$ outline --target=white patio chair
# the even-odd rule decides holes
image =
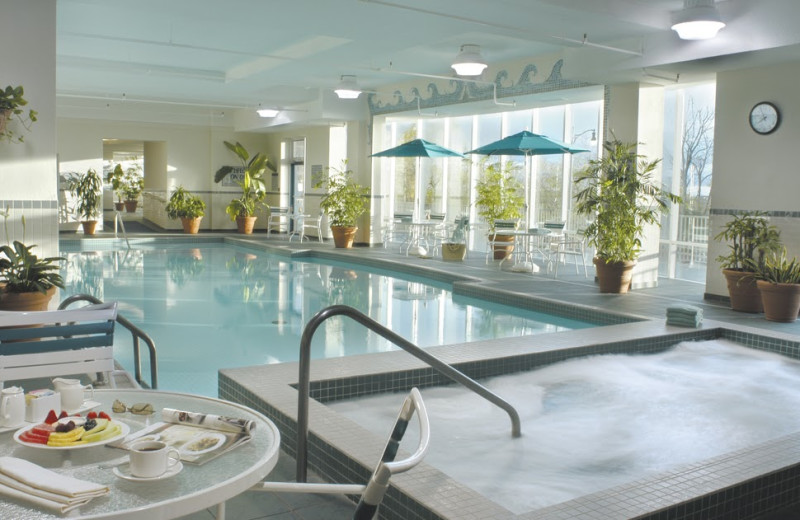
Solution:
[[[290,208],[286,207],[270,207],[270,214],[267,223],[267,234],[271,233],[273,229],[276,229],[278,233],[289,232],[290,213]]]
[[[74,309],[26,312],[0,311],[0,389],[7,380],[19,380],[78,374],[104,373],[111,387],[115,386],[114,380],[113,337],[117,314],[117,302],[110,302]]]
[[[550,258],[550,263],[553,269],[554,275],[557,279],[559,264],[563,262],[566,265],[568,257],[572,257],[575,265],[576,274],[579,274],[578,262],[579,258],[583,268],[584,276],[588,277],[587,267],[585,257],[585,237],[580,233],[567,233],[550,243],[550,249],[551,253]]]
[[[485,262],[488,264],[490,255],[494,255],[495,245],[504,248],[512,246],[513,242],[509,242],[506,238],[496,240],[492,238],[502,234],[503,231],[512,232],[516,230],[518,223],[516,220],[495,220],[494,225],[496,233],[493,235],[487,233],[487,242]]]
[[[289,237],[290,243],[294,236],[298,236],[301,243],[304,238],[311,238],[306,236],[306,231],[316,231],[316,235],[320,243],[323,241],[321,227],[321,216],[313,217],[310,215],[296,215],[293,217],[294,225],[292,232]]]
[[[302,493],[359,495],[360,499],[352,518],[356,520],[368,520],[374,518],[388,488],[391,476],[411,469],[421,462],[428,450],[430,435],[428,415],[418,388],[412,388],[409,394],[404,401],[381,457],[367,485],[353,484],[305,483],[285,482],[261,482],[250,489],[254,491],[264,491],[282,493]],[[399,461],[394,461],[406,428],[415,412],[417,416],[419,425],[419,443],[414,453],[407,458]]]

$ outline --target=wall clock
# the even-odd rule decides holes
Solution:
[[[765,135],[772,133],[777,129],[780,123],[780,113],[777,107],[773,104],[769,102],[759,102],[751,109],[749,117],[749,122],[752,129],[758,134]]]

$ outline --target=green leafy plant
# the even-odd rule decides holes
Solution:
[[[144,181],[141,169],[137,164],[127,169],[122,180],[121,189],[122,192],[126,201],[133,201],[138,199],[144,188]]]
[[[760,260],[749,258],[745,260],[745,268],[753,273],[751,276],[756,279],[766,281],[775,284],[800,284],[800,262],[794,257],[788,260],[785,247],[783,247],[779,255],[777,251],[771,251]]]
[[[636,153],[636,143],[625,143],[615,139],[604,144],[604,153],[602,158],[589,161],[587,167],[576,174],[574,182],[579,190],[576,196],[576,211],[594,219],[583,231],[589,243],[595,247],[597,258],[607,263],[636,261],[640,252],[644,226],[648,224],[660,225],[659,217],[661,212],[667,210],[670,202],[679,203],[680,197],[653,184],[653,175],[661,159],[647,161],[645,157]]]
[[[79,199],[78,208],[79,215],[86,220],[92,220],[100,217],[100,207],[101,201],[100,197],[102,186],[102,182],[101,178],[94,169],[89,169],[86,173],[81,176],[75,187],[75,193]]]
[[[721,232],[714,237],[716,241],[729,241],[729,254],[717,256],[717,260],[723,269],[742,271],[752,271],[754,267],[761,269],[768,254],[779,252],[781,246],[780,233],[776,226],[770,225],[763,212],[746,212],[739,215],[735,215],[723,227]]]
[[[340,168],[332,167],[326,168],[326,174],[316,179],[314,188],[325,188],[327,192],[320,201],[320,208],[328,217],[330,226],[339,227],[355,227],[359,217],[367,211],[369,189],[357,183],[353,178],[354,172],[347,168],[347,160],[343,160]]]
[[[204,212],[206,205],[204,201],[199,197],[190,193],[180,185],[171,196],[166,207],[167,216],[171,219],[187,218],[191,219],[205,216]]]
[[[242,179],[235,182],[242,188],[242,196],[231,201],[226,208],[226,212],[233,222],[240,216],[245,217],[253,216],[258,207],[269,207],[263,202],[266,196],[265,172],[268,168],[274,170],[266,155],[258,152],[251,159],[250,155],[240,142],[236,142],[235,144],[225,141],[225,146],[237,156],[242,163],[243,171]],[[217,184],[236,170],[231,166],[223,166],[216,172],[214,180]]]
[[[523,209],[525,201],[523,184],[516,177],[520,167],[512,161],[501,162],[497,161],[488,162],[485,158],[482,162],[482,174],[476,185],[476,196],[475,203],[478,210],[478,214],[487,223],[490,235],[495,233],[495,220],[519,220],[523,215]]]
[[[12,120],[19,122],[26,130],[30,131],[32,123],[37,121],[38,113],[32,109],[23,109],[29,103],[24,97],[24,89],[21,85],[14,87],[10,85],[0,91],[0,139],[4,139],[10,142],[15,142],[20,143],[24,142],[24,136],[15,132],[8,127],[7,123]]]
[[[59,263],[65,258],[57,257],[40,258],[31,252],[35,245],[27,246],[21,242],[15,240],[12,246],[7,245],[0,247],[0,281],[5,283],[3,291],[10,293],[40,292],[45,293],[54,286],[64,288],[64,282],[59,272],[60,268]]]
[[[121,164],[117,163],[113,170],[109,172],[105,180],[107,182],[111,184],[112,189],[117,197],[119,203],[123,202],[125,196],[124,183],[124,173]]]

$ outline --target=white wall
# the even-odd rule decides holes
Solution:
[[[39,112],[38,120],[29,133],[14,123],[15,129],[25,137],[23,145],[0,141],[0,209],[11,207],[11,215],[9,222],[10,240],[23,239],[21,216],[26,218],[25,243],[39,246],[33,251],[40,256],[53,256],[58,250],[56,150],[55,116],[55,62],[56,0],[5,0],[0,17],[0,63],[2,67],[1,87],[22,85],[30,107]],[[1,236],[3,244],[6,236]]]
[[[800,171],[797,164],[797,145],[800,134],[800,98],[797,94],[797,86],[800,81],[800,62],[766,67],[753,68],[719,73],[717,79],[713,180],[711,191],[711,237],[716,236],[733,211],[756,210],[768,212],[772,223],[780,228],[783,241],[790,255],[800,255]],[[770,101],[778,106],[783,116],[780,126],[773,134],[762,136],[750,130],[748,119],[750,109],[759,101]],[[709,241],[706,293],[727,296],[727,290],[716,257],[727,252],[727,245],[713,240]]]

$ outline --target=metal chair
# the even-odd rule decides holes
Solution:
[[[585,237],[580,233],[567,233],[551,243],[550,248],[551,254],[549,263],[552,264],[554,275],[557,279],[558,273],[558,267],[562,260],[565,265],[567,257],[573,257],[575,265],[576,273],[579,275],[578,258],[583,266],[584,276],[588,277],[587,267],[585,257]]]
[[[105,373],[110,385],[114,386],[113,374],[116,370],[113,357],[113,336],[117,310],[117,302],[91,305],[76,309],[26,312],[0,311],[0,389],[5,381],[78,374]]]
[[[286,207],[270,207],[270,214],[267,223],[267,232],[268,234],[272,232],[273,228],[277,229],[277,233],[289,232],[290,214],[290,208]]]
[[[428,449],[430,438],[429,420],[425,406],[418,388],[412,388],[409,394],[404,401],[381,457],[367,485],[347,484],[277,482],[261,482],[250,489],[254,491],[264,491],[282,493],[303,493],[359,495],[360,499],[352,518],[356,520],[368,520],[374,518],[388,488],[391,476],[411,469],[422,461]],[[414,413],[417,415],[419,426],[419,443],[414,453],[406,459],[395,461],[401,440]]]
[[[497,220],[494,222],[495,234],[487,234],[487,242],[485,263],[488,263],[489,257],[494,254],[495,246],[496,245],[500,247],[507,247],[511,245],[505,236],[501,239],[495,239],[498,235],[503,236],[501,231],[515,231],[519,222],[515,220]]]
[[[387,248],[389,243],[395,242],[399,244],[400,250],[410,241],[410,230],[409,225],[413,219],[412,214],[402,213],[395,213],[392,219],[387,222],[383,232],[383,247]]]
[[[294,226],[289,238],[290,243],[294,236],[299,236],[299,240],[301,243],[306,236],[306,230],[315,230],[319,242],[323,242],[321,227],[321,216],[313,217],[310,215],[295,215],[293,218],[294,222]]]

